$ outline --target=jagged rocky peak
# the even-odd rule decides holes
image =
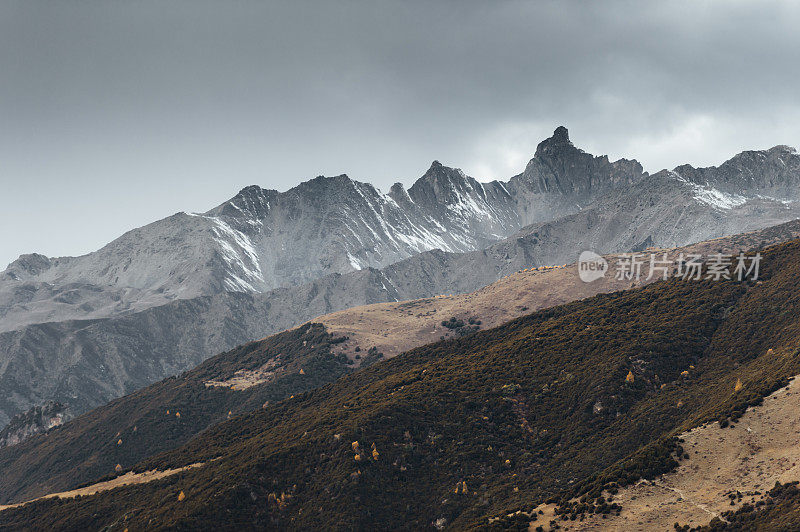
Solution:
[[[728,193],[745,194],[761,193],[782,198],[797,199],[800,182],[800,156],[794,148],[782,144],[766,150],[749,150],[740,153],[718,166],[696,168],[688,164],[676,167],[673,171],[687,180],[700,185],[711,186]]]
[[[569,133],[567,128],[563,126],[558,126],[551,137],[540,142],[535,153],[535,157],[540,157],[557,156],[565,150],[575,150],[581,152],[583,151],[575,147],[569,138]]]
[[[302,183],[294,188],[325,188],[351,182],[351,180],[347,174],[339,174],[334,176],[327,176],[321,175]]]
[[[402,183],[396,181],[391,187],[389,191],[388,196],[396,202],[401,205],[405,204],[411,200],[407,190],[405,188]]]
[[[537,147],[535,155],[528,164],[524,172],[511,180],[538,193],[556,193],[564,195],[583,197],[612,188],[632,184],[647,175],[638,161],[622,159],[611,163],[606,155],[594,156],[576,147],[570,140],[567,128],[559,125],[550,138],[543,140]]]
[[[460,183],[466,181],[466,175],[459,169],[454,168],[442,165],[438,160],[434,160],[427,171],[412,185],[411,189],[422,188],[427,186],[442,187],[450,187],[455,183]]]
[[[350,190],[357,185],[362,185],[372,186],[366,183],[359,183],[352,179],[346,174],[340,174],[333,176],[325,176],[321,175],[300,184],[289,191],[307,192],[317,193],[324,192],[329,192],[343,189]]]
[[[24,254],[14,261],[10,263],[4,273],[13,280],[22,280],[30,277],[34,277],[49,269],[52,265],[51,259],[44,255],[36,253]]]
[[[257,185],[251,185],[240,190],[232,200],[255,201],[260,201],[272,199],[280,193],[276,190],[272,189],[265,189]]]
[[[365,194],[372,196],[378,195],[377,191],[371,184],[354,181],[346,173],[333,176],[320,175],[299,184],[284,192],[253,185],[244,188],[235,196],[221,205],[207,212],[210,215],[225,215],[239,217],[243,214],[254,219],[262,219],[269,215],[270,210],[277,205],[281,205],[291,207],[299,202],[310,205],[317,205],[345,201],[349,203]]]
[[[466,195],[471,195],[475,193],[482,196],[482,188],[477,180],[464,174],[463,170],[442,165],[438,160],[434,160],[425,174],[416,181],[408,191],[411,198],[417,203],[432,203],[445,204],[456,203]]]
[[[325,205],[340,205],[345,204],[349,205],[360,204],[365,196],[375,199],[381,194],[372,184],[354,180],[345,173],[333,176],[318,176],[313,179],[304,182],[286,192],[285,198],[294,198],[289,201],[300,201],[305,204],[318,206]]]
[[[212,215],[224,215],[238,217],[244,214],[249,217],[257,219],[263,218],[268,212],[272,203],[279,194],[277,190],[269,189],[265,189],[257,185],[250,185],[239,191],[234,197],[217,207],[209,211],[207,214]]]

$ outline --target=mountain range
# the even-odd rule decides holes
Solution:
[[[608,190],[635,183],[646,177],[637,161],[608,161],[607,157],[594,157],[571,145],[565,128],[559,128],[553,137],[542,142],[524,172],[505,182],[481,183],[457,169],[445,167],[437,161],[407,191],[399,182],[385,195],[369,184],[355,181],[344,175],[315,178],[282,193],[252,185],[217,207],[201,214],[180,213],[127,233],[96,252],[81,257],[49,258],[38,254],[24,255],[9,265],[0,278],[0,330],[10,330],[29,323],[105,317],[127,313],[175,300],[227,292],[262,293],[279,287],[303,284],[332,273],[345,273],[370,267],[378,269],[432,248],[456,253],[481,249],[531,223],[551,220],[577,211]]]
[[[398,183],[386,194],[346,176],[318,177],[283,193],[252,186],[202,215],[181,213],[127,233],[96,252],[81,257],[51,258],[35,254],[19,257],[0,276],[0,387],[11,392],[0,398],[0,426],[37,405],[56,400],[74,416],[167,376],[190,369],[213,354],[307,321],[315,316],[363,304],[471,292],[521,268],[572,262],[584,248],[606,253],[645,249],[650,246],[672,247],[767,227],[799,217],[800,155],[786,146],[741,153],[718,167],[695,169],[687,165],[648,175],[637,161],[592,156],[571,144],[566,128],[561,127],[540,144],[524,171],[506,181],[481,182],[437,162],[407,190]]]
[[[636,161],[592,156],[573,145],[564,127],[540,143],[524,171],[506,181],[482,182],[437,162],[408,189],[397,183],[386,193],[344,176],[315,178],[283,193],[252,185],[207,213],[181,213],[127,233],[95,253],[66,259],[24,254],[0,274],[0,405],[0,529],[388,529],[518,530],[659,529],[797,529],[800,525],[800,458],[793,433],[799,363],[800,156],[789,146],[740,153],[717,167],[682,166],[648,175]],[[716,254],[758,256],[761,269],[751,278],[712,278],[710,259]],[[658,256],[671,278],[614,275],[630,253]],[[607,273],[588,283],[575,260],[584,249],[602,254]],[[698,255],[707,274],[698,280],[679,278],[685,257]]]

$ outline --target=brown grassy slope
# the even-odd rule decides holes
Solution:
[[[205,464],[193,464],[180,468],[162,471],[152,470],[139,473],[129,472],[113,478],[109,480],[99,482],[80,488],[63,492],[57,492],[49,494],[36,500],[51,498],[65,499],[74,498],[91,495],[124,486],[147,483],[167,477],[197,467],[203,466]],[[17,503],[9,505],[0,505],[0,511],[19,507],[27,503]]]
[[[724,517],[724,512],[735,511],[747,504],[757,505],[775,484],[800,480],[800,380],[794,379],[790,385],[766,397],[763,405],[750,408],[734,426],[729,425],[724,428],[717,421],[681,434],[682,446],[689,458],[673,471],[650,481],[642,481],[621,490],[613,496],[613,501],[623,506],[620,515],[589,515],[582,521],[560,521],[561,529],[578,531],[599,530],[619,531],[636,530],[669,530],[675,522],[693,527],[709,523],[713,517]],[[731,498],[737,492],[743,496]],[[543,505],[542,510],[548,513],[548,508]]]
[[[543,270],[522,271],[503,278],[473,293],[362,306],[329,314],[313,320],[325,325],[332,334],[349,336],[351,340],[335,346],[335,352],[344,354],[356,362],[365,356],[368,349],[374,347],[388,359],[402,352],[440,339],[458,336],[457,332],[442,326],[441,322],[454,317],[469,325],[469,317],[480,321],[482,329],[492,328],[533,311],[556,306],[604,293],[609,293],[653,282],[655,278],[648,281],[643,278],[638,282],[616,279],[618,255],[608,255],[609,270],[604,278],[590,283],[583,283],[578,276],[577,264]],[[654,250],[659,256],[666,251],[670,260],[674,260],[681,254],[697,253],[707,257],[714,253],[733,254],[787,241],[800,236],[800,220],[765,229],[707,241],[680,248]],[[650,250],[641,252],[649,257]]]

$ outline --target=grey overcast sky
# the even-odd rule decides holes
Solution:
[[[21,253],[38,252],[53,256],[81,254],[96,249],[127,230],[179,211],[205,211],[250,184],[283,190],[317,175],[347,174],[385,190],[396,180],[409,186],[436,158],[480,179],[507,178],[521,170],[539,143],[560,123],[568,127],[574,143],[592,153],[639,159],[650,172],[684,163],[714,166],[742,149],[800,144],[800,2],[757,1],[427,1],[73,0],[0,0],[0,269]]]

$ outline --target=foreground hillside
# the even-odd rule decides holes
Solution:
[[[0,452],[0,503],[27,500],[52,492],[71,489],[114,471],[117,465],[127,469],[140,460],[182,444],[202,430],[232,415],[261,407],[266,399],[276,401],[327,383],[358,367],[443,338],[450,338],[494,327],[533,311],[608,292],[631,288],[638,283],[619,279],[613,275],[618,257],[608,256],[612,272],[591,284],[580,281],[576,266],[529,270],[513,273],[475,293],[366,306],[316,318],[326,329],[325,335],[315,327],[321,337],[307,343],[307,328],[290,331],[229,351],[176,378],[163,381],[97,409],[41,437]],[[716,252],[736,253],[769,242],[782,241],[800,235],[800,222],[666,251],[671,258],[697,252],[707,257]],[[182,419],[166,423],[166,411],[181,412]],[[133,438],[125,437],[120,446],[115,435],[134,434]],[[166,426],[170,428],[167,438],[163,433]]]
[[[236,414],[260,408],[264,405],[328,383],[350,371],[346,358],[331,354],[331,342],[337,341],[318,324],[279,334],[216,356],[189,372],[163,381],[94,410],[48,433],[0,450],[0,503],[12,500],[26,500],[48,492],[71,488],[115,471],[117,465],[128,467],[153,454],[174,448],[208,427]],[[259,385],[241,391],[227,386],[214,386],[209,383],[223,382],[239,372],[262,369],[266,379]]]
[[[689,457],[672,471],[649,481],[642,480],[617,492],[612,499],[623,508],[619,515],[591,514],[580,520],[565,520],[560,522],[561,529],[580,531],[599,530],[618,531],[641,530],[670,530],[675,522],[693,527],[709,524],[716,517],[720,523],[736,523],[752,508],[763,508],[774,500],[770,493],[777,483],[786,484],[800,480],[800,447],[798,443],[797,425],[800,421],[800,379],[793,379],[790,385],[766,397],[762,405],[753,406],[733,424],[714,422],[681,434],[681,446]],[[555,505],[542,505],[543,515],[554,515]],[[796,530],[800,525],[796,519],[792,528]]]
[[[492,526],[512,526],[506,515],[516,510],[529,511],[541,503],[587,494],[582,511],[617,512],[616,507],[596,499],[604,489],[673,470],[683,452],[674,436],[707,421],[734,418],[800,372],[797,341],[800,324],[800,242],[794,241],[766,253],[759,283],[669,280],[639,289],[595,297],[529,315],[496,328],[415,349],[399,357],[352,374],[326,386],[227,420],[198,435],[185,445],[137,464],[132,471],[166,470],[204,464],[154,481],[78,498],[44,500],[0,512],[0,526],[75,529],[269,527],[303,529],[318,527],[393,528],[449,527],[457,529]]]

